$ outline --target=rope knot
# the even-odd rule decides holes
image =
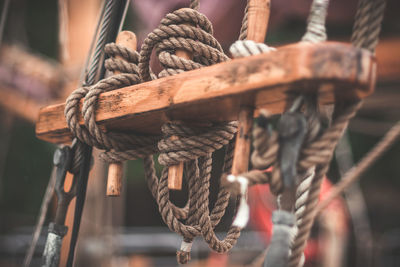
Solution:
[[[137,65],[139,61],[139,54],[131,49],[118,45],[114,43],[106,44],[105,53],[110,57],[105,61],[105,66],[108,71],[121,73],[104,79],[92,86],[84,87],[77,89],[67,98],[65,112],[66,120],[71,130],[79,140],[91,146],[106,150],[107,151],[99,155],[101,159],[108,162],[118,162],[142,158],[150,154],[158,153],[156,145],[158,140],[158,136],[143,136],[112,131],[108,132],[103,131],[97,124],[95,120],[95,114],[98,98],[101,93],[140,83],[139,69]],[[84,102],[82,108],[82,114],[85,124],[84,126],[79,124],[79,101],[84,97]]]
[[[162,125],[163,138],[158,143],[158,147],[160,154],[158,159],[159,163],[165,166],[175,165],[181,162],[185,162],[196,159],[203,156],[206,156],[228,144],[233,137],[237,130],[237,122],[231,122],[222,124],[212,125],[205,127],[193,127],[177,122],[170,122]]]
[[[186,71],[192,70],[222,62],[228,60],[228,57],[224,54],[221,46],[218,42],[212,35],[213,32],[211,24],[207,17],[195,10],[188,8],[182,8],[166,15],[161,21],[159,26],[148,35],[143,44],[141,49],[139,66],[142,79],[145,81],[151,80],[150,59],[153,49],[155,49],[156,55],[163,69],[159,74],[158,78],[177,74]],[[174,54],[178,50],[185,51],[191,55],[191,59],[185,59]]]
[[[229,50],[233,57],[236,58],[244,57],[253,55],[257,55],[263,53],[267,53],[271,51],[275,51],[276,49],[272,47],[270,47],[263,43],[258,43],[251,40],[238,40],[230,46]]]

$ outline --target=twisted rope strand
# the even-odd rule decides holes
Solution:
[[[168,177],[167,168],[164,168],[159,181],[154,173],[152,158],[145,158],[146,176],[150,190],[157,201],[162,219],[168,225],[169,229],[183,236],[182,248],[177,253],[177,259],[179,263],[187,263],[190,258],[190,248],[194,238],[201,235],[212,249],[218,252],[225,252],[233,246],[240,234],[240,229],[231,227],[226,238],[221,241],[217,239],[214,230],[224,214],[229,201],[230,193],[225,188],[221,188],[218,194],[216,203],[210,212],[209,207],[209,188],[211,173],[211,153],[227,145],[224,166],[224,172],[230,170],[232,163],[232,140],[237,130],[237,123],[233,122],[202,127],[190,127],[181,122],[170,122],[162,125],[163,138],[157,143],[160,154],[158,159],[159,163],[165,166],[175,165],[180,162],[185,162],[185,175],[187,182],[189,194],[189,200],[184,209],[177,208],[169,200]],[[161,20],[160,25],[147,36],[142,45],[139,62],[139,71],[142,81],[152,80],[149,60],[154,49],[163,70],[158,74],[158,78],[172,75],[210,65],[228,60],[220,45],[212,35],[212,25],[205,16],[192,9],[184,8],[168,14]],[[177,49],[185,51],[193,55],[192,59],[185,59],[174,55]],[[193,1],[191,7],[195,6],[198,1]],[[173,141],[170,136],[178,136]]]
[[[100,158],[109,162],[117,162],[134,159],[157,152],[156,143],[159,137],[153,136],[141,136],[133,134],[128,134],[116,132],[104,132],[97,124],[95,120],[95,111],[99,95],[104,92],[117,89],[122,87],[140,83],[139,69],[137,65],[139,58],[139,54],[135,51],[129,49],[112,43],[106,45],[105,51],[110,57],[105,64],[106,68],[110,71],[118,71],[122,73],[102,80],[93,86],[78,88],[67,98],[65,110],[65,114],[68,125],[75,136],[80,140],[91,146],[95,146],[100,149],[106,149],[107,151],[101,154]],[[79,123],[79,101],[84,98],[82,110],[82,115],[86,124],[82,127]],[[123,60],[115,58],[119,55]]]
[[[337,197],[356,180],[360,178],[361,174],[365,172],[367,168],[371,166],[387,149],[396,142],[400,135],[400,122],[397,122],[374,147],[359,163],[348,171],[337,185],[332,189],[327,197],[323,199],[321,203],[318,205],[316,213],[320,213],[324,209]]]

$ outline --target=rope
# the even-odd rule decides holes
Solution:
[[[327,197],[318,205],[316,213],[320,213],[324,209],[337,197],[342,193],[353,183],[360,178],[361,174],[365,172],[386,150],[390,148],[400,135],[400,122],[397,122],[374,147],[360,162],[359,164],[355,166],[347,172],[341,181],[332,189]]]
[[[157,78],[151,71],[149,62],[153,49],[163,69],[158,75],[158,78],[164,77],[226,61],[228,59],[217,40],[212,35],[212,26],[206,17],[197,11],[199,5],[198,0],[192,0],[190,7],[177,10],[167,15],[161,21],[159,26],[149,34],[143,43],[140,54],[110,43],[106,48],[106,52],[111,58],[104,64],[108,70],[122,73],[102,80],[95,85],[83,87],[74,91],[67,100],[65,115],[70,129],[78,139],[90,145],[107,150],[100,157],[109,162],[116,162],[144,157],[145,173],[149,188],[157,202],[163,220],[171,230],[176,232],[183,237],[181,248],[177,253],[178,263],[187,263],[190,259],[191,244],[196,236],[202,236],[210,248],[220,253],[230,250],[236,242],[242,227],[231,226],[226,237],[222,241],[216,237],[214,229],[221,219],[228,204],[230,194],[229,190],[235,191],[243,197],[246,191],[237,182],[229,184],[224,178],[213,209],[209,210],[209,188],[211,173],[212,153],[226,145],[224,172],[229,172],[232,164],[233,139],[237,129],[236,122],[212,125],[206,128],[189,126],[181,122],[169,122],[162,126],[163,137],[154,136],[148,137],[116,132],[104,133],[95,121],[95,111],[98,98],[101,93]],[[307,113],[307,120],[309,129],[302,148],[297,168],[303,178],[298,187],[295,208],[298,232],[292,244],[289,266],[298,267],[315,217],[321,181],[328,169],[334,148],[351,118],[359,108],[360,103],[352,103],[345,105],[336,105],[332,125],[324,131],[320,127],[320,121],[315,110]],[[261,170],[274,165],[272,174],[256,170],[242,175],[249,181],[246,186],[261,183],[270,183],[273,194],[280,194],[283,189],[278,159],[279,149],[279,134],[275,131],[267,131],[262,127],[256,127],[254,134],[255,149],[251,158],[254,167]],[[169,201],[168,176],[167,168],[163,169],[160,179],[156,176],[152,155],[160,151],[159,162],[166,167],[185,161],[185,178],[187,182],[189,194],[188,203],[181,209]],[[317,42],[326,40],[325,22],[328,0],[314,0],[312,5],[306,33],[302,40],[309,42]],[[247,40],[235,42],[230,50],[234,58],[268,52],[274,49]],[[356,32],[368,32],[377,37],[380,28],[375,26],[367,29],[360,21],[364,16],[360,15],[355,24]],[[355,44],[373,47],[377,43],[356,34],[353,35]],[[244,40],[247,35],[247,5],[239,39]],[[79,125],[79,101],[85,97],[82,110],[85,126]],[[178,50],[182,50],[192,55],[189,59],[179,57],[174,53]],[[369,20],[381,22],[382,18],[379,14],[370,16]],[[372,9],[364,4],[361,11]],[[373,5],[377,10],[383,10],[381,5]],[[178,136],[173,141],[170,136]],[[125,60],[116,59],[118,55]]]
[[[110,131],[106,133],[98,126],[95,120],[95,113],[98,97],[101,93],[123,87],[140,83],[140,79],[138,66],[139,56],[137,52],[112,43],[106,45],[105,52],[111,57],[104,62],[106,69],[113,72],[117,71],[122,73],[102,80],[92,86],[79,88],[72,92],[66,102],[65,113],[66,119],[70,129],[77,138],[88,145],[96,147],[100,149],[106,149],[106,151],[100,155],[101,159],[108,162],[118,162],[140,158],[157,152],[156,143],[159,137],[155,136],[143,136]],[[79,125],[79,101],[84,98],[82,113],[85,122],[85,126]],[[123,60],[116,58],[117,56],[122,57]]]
[[[231,226],[226,238],[221,241],[215,236],[214,229],[221,219],[229,202],[229,192],[222,188],[218,194],[217,201],[210,213],[208,206],[209,182],[211,174],[211,153],[227,145],[224,172],[230,171],[232,163],[233,139],[237,129],[237,122],[213,125],[206,128],[190,127],[179,122],[166,123],[162,128],[163,138],[156,136],[147,137],[117,132],[104,132],[95,120],[95,111],[99,95],[104,92],[150,80],[155,78],[150,69],[149,62],[152,51],[154,48],[164,70],[157,77],[163,77],[210,65],[228,60],[220,45],[212,35],[212,25],[205,16],[193,9],[198,9],[198,1],[191,1],[191,9],[181,9],[167,15],[161,22],[159,27],[149,34],[142,46],[140,56],[138,53],[114,44],[107,44],[105,51],[110,57],[105,64],[107,70],[121,73],[102,80],[92,86],[85,86],[76,90],[68,97],[65,110],[65,114],[68,125],[75,136],[81,141],[91,146],[107,150],[99,156],[104,160],[110,162],[117,162],[139,158],[144,158],[145,172],[149,187],[158,204],[163,219],[170,229],[183,236],[182,250],[177,252],[178,261],[185,264],[190,258],[190,244],[195,236],[202,235],[211,248],[219,253],[228,251],[235,243],[240,234],[240,227]],[[160,152],[159,162],[167,167],[181,162],[185,162],[186,177],[189,189],[189,200],[185,208],[178,208],[169,201],[167,168],[164,169],[159,180],[155,174],[153,159],[150,155]],[[173,53],[178,49],[194,54],[192,59],[183,59]],[[84,125],[79,125],[79,101],[84,98],[82,110]],[[171,135],[179,136],[177,140],[170,140]],[[95,56],[101,52],[96,51]],[[116,58],[121,56],[123,60]],[[90,72],[87,76],[92,77]]]
[[[316,167],[314,178],[309,189],[307,202],[300,222],[298,225],[299,230],[292,247],[292,254],[290,259],[289,266],[294,267],[298,266],[315,217],[317,213],[317,207],[321,182],[328,169],[331,158],[337,143],[338,142],[347,126],[348,122],[355,114],[362,103],[357,103],[344,108],[343,113],[337,118],[336,122],[329,129],[325,135],[318,141],[313,142],[309,148],[303,149],[303,153],[304,159],[299,162],[302,167],[311,167],[314,163]],[[353,44],[358,47],[366,48],[373,51],[378,41],[379,34],[384,11],[385,1],[375,1],[361,0],[359,3],[352,39]]]
[[[168,176],[167,167],[163,170],[159,180],[155,174],[153,159],[149,157],[144,158],[146,178],[150,189],[158,204],[161,216],[170,229],[183,237],[181,249],[177,251],[177,261],[182,264],[187,263],[190,259],[190,250],[194,237],[201,235],[212,250],[221,253],[226,252],[232,248],[240,234],[240,227],[231,226],[226,237],[222,240],[217,239],[214,229],[221,219],[229,202],[229,192],[223,188],[219,191],[215,205],[210,212],[209,207],[209,180],[211,176],[211,153],[227,145],[223,172],[229,172],[232,164],[233,150],[233,139],[237,129],[237,123],[233,122],[202,127],[193,127],[180,122],[173,121],[162,126],[163,138],[157,143],[160,154],[158,159],[159,163],[165,166],[175,165],[181,162],[185,162],[185,176],[187,181],[189,194],[188,202],[184,208],[178,208],[169,201]],[[217,40],[212,35],[212,25],[205,16],[193,9],[183,8],[166,15],[161,21],[159,26],[148,35],[141,48],[139,67],[139,72],[143,81],[148,81],[152,79],[149,63],[152,52],[154,49],[163,69],[157,76],[160,78],[199,68],[228,60]],[[175,51],[180,49],[194,56],[190,59],[181,58],[175,55]],[[197,1],[192,1],[192,8]],[[179,138],[171,139],[171,135]]]
[[[307,29],[306,34],[303,36],[302,41],[310,42],[314,43],[324,41],[326,41],[327,37],[325,25],[325,21],[329,2],[329,0],[314,0],[312,3],[310,14],[308,18]]]
[[[292,251],[289,263],[289,266],[298,266],[301,259],[303,250],[313,222],[313,212],[318,201],[320,185],[321,181],[327,170],[334,149],[348,123],[349,119],[354,116],[360,105],[361,104],[357,103],[342,107],[336,105],[335,118],[330,127],[320,134],[319,118],[316,115],[316,111],[309,111],[308,120],[309,130],[305,142],[301,151],[301,157],[298,163],[299,173],[306,173],[311,169],[315,169],[315,173],[307,174],[298,187],[295,208],[295,213],[297,218],[298,232],[292,245]],[[271,183],[271,191],[276,194],[280,193],[282,189],[279,167],[277,163],[277,157],[279,149],[278,133],[274,131],[269,131],[265,129],[265,124],[264,127],[256,126],[253,135],[254,151],[251,158],[253,166],[260,169],[264,169],[270,166],[274,166],[272,174],[258,171],[249,172],[241,175],[249,179],[249,185],[257,183]],[[238,192],[238,185],[230,185],[232,190]]]
[[[177,74],[182,72],[196,69],[218,63],[228,60],[217,40],[212,35],[213,31],[212,26],[208,19],[202,14],[192,9],[186,8],[182,8],[166,15],[161,21],[159,26],[148,35],[141,48],[139,67],[141,78],[145,81],[150,81],[151,79],[149,63],[151,54],[154,49],[162,67],[164,68],[157,77],[163,77]],[[178,49],[183,50],[193,55],[193,59],[185,59],[177,56],[173,53]]]
[[[352,44],[356,47],[368,49],[369,51],[374,52],[379,39],[379,35],[383,19],[386,2],[385,0],[376,0],[372,1],[366,0],[358,0],[358,6],[355,21],[353,28],[353,33],[351,39]]]
[[[315,216],[318,211],[316,208],[318,203],[320,185],[327,170],[335,147],[349,121],[355,114],[361,103],[358,103],[345,106],[341,109],[338,104],[335,108],[336,110],[336,116],[331,126],[319,137],[315,140],[307,140],[308,145],[304,146],[302,150],[301,158],[298,164],[299,169],[304,171],[310,168],[315,168],[315,174],[302,181],[298,187],[295,207],[295,211],[297,219],[298,232],[292,245],[292,251],[289,262],[289,266],[295,267],[299,266],[304,248],[310,232]],[[357,46],[373,50],[377,43],[381,22],[383,17],[384,1],[360,1],[352,41]],[[257,173],[259,178],[262,177],[258,182],[271,182],[274,172],[278,172],[276,164],[276,154],[279,149],[276,145],[277,134],[272,134],[261,127],[256,127],[254,137],[254,143],[255,149],[252,155],[252,162],[255,167],[264,168],[275,165],[273,173],[268,178],[264,173],[264,178]],[[315,0],[312,5],[307,31],[302,40],[312,42],[322,41],[326,39],[326,34],[324,25],[328,1],[319,1]],[[382,147],[378,145],[374,153],[369,154],[359,167],[355,169],[347,176],[350,180],[346,180],[332,193],[337,195],[346,185],[366,168],[365,162],[369,165],[373,159],[377,158],[378,152],[382,153],[385,148],[396,138],[393,136],[398,134],[393,131],[388,134],[392,139],[382,141]],[[279,189],[271,187],[274,194],[279,193]],[[325,205],[332,199],[330,197]]]
[[[192,0],[190,1],[190,5],[189,7],[194,10],[198,10],[200,5],[199,0]]]
[[[245,40],[247,38],[248,22],[248,15],[249,3],[250,1],[248,0],[244,11],[244,15],[242,21],[239,37],[239,40]]]

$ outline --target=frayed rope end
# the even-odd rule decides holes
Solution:
[[[182,241],[180,251],[179,249],[176,253],[177,261],[179,264],[186,264],[190,261],[191,257],[191,252],[192,242],[190,242]]]

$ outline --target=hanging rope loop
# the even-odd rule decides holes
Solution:
[[[143,136],[110,131],[106,132],[96,123],[95,116],[96,106],[101,93],[140,83],[141,82],[138,65],[139,55],[137,52],[121,46],[114,43],[106,44],[105,51],[109,57],[105,62],[105,66],[107,70],[112,72],[117,71],[122,73],[103,79],[93,86],[78,88],[67,98],[65,112],[67,122],[71,130],[79,140],[97,148],[107,150],[99,156],[101,159],[108,162],[118,162],[140,158],[157,152],[156,142],[158,141],[158,136]],[[84,98],[82,109],[82,115],[86,124],[82,127],[79,123],[79,101]]]
[[[212,35],[213,32],[211,23],[204,15],[195,10],[188,8],[182,8],[171,13],[161,20],[160,25],[147,36],[141,48],[139,68],[141,77],[145,81],[151,80],[151,73],[149,64],[152,51],[154,48],[161,65],[164,69],[159,73],[158,77],[164,77],[199,68],[203,66],[207,66],[228,60],[217,40]],[[186,59],[175,55],[175,50],[184,50],[192,55],[192,59]]]
[[[237,130],[237,122],[229,122],[231,123],[217,125],[204,128],[192,129],[182,124],[176,123],[167,123],[163,125],[162,130],[165,137],[158,142],[158,148],[160,152],[158,160],[161,165],[168,166],[177,164],[180,162],[190,161],[199,157],[206,156],[216,150],[221,149],[225,144],[226,146],[234,136]],[[171,139],[170,136],[177,136],[177,139]]]

